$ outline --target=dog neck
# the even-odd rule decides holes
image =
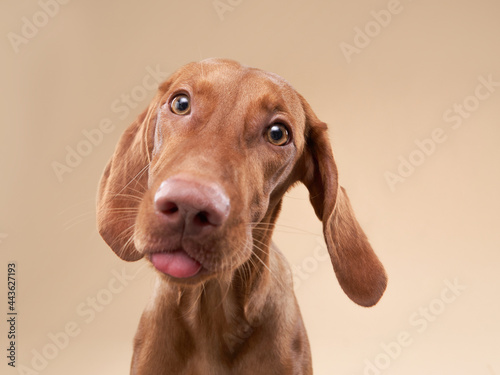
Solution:
[[[169,331],[166,337],[178,336],[175,340],[186,340],[201,348],[207,348],[211,351],[208,355],[235,357],[255,330],[259,328],[276,309],[272,307],[278,298],[273,294],[281,293],[283,285],[278,275],[287,274],[282,272],[282,254],[270,244],[274,223],[274,214],[262,220],[267,225],[259,224],[253,231],[254,246],[251,257],[231,274],[211,279],[199,285],[193,286],[178,285],[166,281],[159,276],[153,297],[152,306],[162,306],[161,318],[176,322],[174,329]]]

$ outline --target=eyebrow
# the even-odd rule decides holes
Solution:
[[[199,95],[209,95],[213,94],[214,90],[213,85],[210,81],[202,78],[202,79],[192,82],[195,83],[191,85],[194,93],[198,94]]]
[[[274,113],[278,112],[287,113],[291,113],[286,103],[286,102],[282,96],[274,92],[271,93],[267,93],[258,98],[257,101],[259,107],[258,109],[266,112],[270,112]]]

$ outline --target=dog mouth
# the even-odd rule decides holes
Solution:
[[[186,279],[191,278],[199,274],[203,267],[201,263],[189,255],[182,249],[178,249],[178,250],[166,252],[157,252],[150,254],[149,258],[154,267],[159,271],[165,274],[178,279]]]

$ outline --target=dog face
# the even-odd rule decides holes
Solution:
[[[285,81],[262,71],[246,68],[234,63],[206,62],[185,66],[160,88],[162,95],[157,107],[151,159],[148,171],[148,186],[139,205],[133,237],[134,247],[140,254],[148,255],[156,266],[170,276],[175,275],[179,278],[199,280],[203,277],[233,270],[249,259],[253,249],[252,229],[260,225],[267,213],[271,213],[291,181],[293,168],[303,151],[305,120],[298,97]]]
[[[162,84],[150,106],[124,133],[101,181],[98,203],[98,227],[103,238],[121,258],[130,261],[147,257],[167,280],[185,284],[198,283],[213,277],[230,276],[236,269],[249,260],[256,250],[267,251],[272,226],[277,217],[283,195],[295,182],[301,181],[308,187],[312,204],[319,218],[323,221],[326,241],[337,276],[347,294],[352,293],[343,284],[344,280],[362,276],[361,284],[372,284],[386,278],[383,270],[352,214],[350,207],[338,185],[337,172],[326,131],[326,125],[318,120],[305,100],[281,77],[228,60],[212,59],[184,66]],[[353,273],[349,263],[358,261],[361,255],[366,265],[373,267],[368,280],[361,270]],[[339,250],[345,241],[351,241],[351,248],[363,247],[363,252],[352,249],[346,258]],[[366,287],[355,286],[355,294],[366,294]],[[336,206],[343,210],[342,215],[333,215]]]

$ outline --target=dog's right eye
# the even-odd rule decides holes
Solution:
[[[175,96],[172,101],[170,107],[172,112],[178,115],[187,115],[190,111],[190,101],[189,97],[185,94],[178,94],[180,95]]]

